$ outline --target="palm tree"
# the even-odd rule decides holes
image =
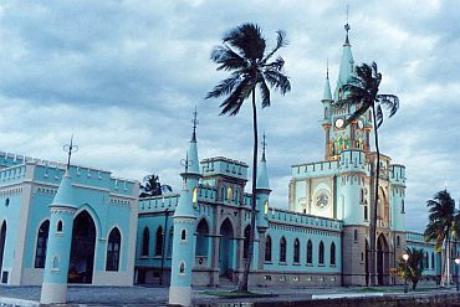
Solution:
[[[408,256],[407,264],[401,257],[399,261],[398,266],[394,273],[402,279],[406,281],[410,280],[412,283],[412,289],[415,290],[418,283],[422,277],[424,269],[423,260],[424,262],[424,250],[415,248],[407,248],[406,252]]]
[[[225,96],[224,101],[219,105],[222,109],[220,115],[234,116],[238,114],[244,101],[251,97],[253,121],[253,150],[251,212],[251,228],[249,244],[248,259],[245,265],[243,277],[239,284],[239,291],[248,291],[248,276],[252,259],[255,234],[256,192],[257,165],[258,159],[258,133],[256,99],[256,88],[260,92],[262,108],[269,107],[271,103],[269,86],[279,91],[283,95],[291,89],[290,81],[284,73],[283,69],[285,62],[282,57],[277,57],[274,61],[270,61],[278,50],[287,44],[285,32],[278,30],[276,44],[272,50],[266,53],[266,41],[263,37],[259,26],[251,23],[245,23],[233,29],[223,37],[222,45],[214,48],[211,54],[211,60],[217,64],[217,69],[231,72],[229,77],[220,82],[207,94],[206,99]]]
[[[350,82],[342,87],[344,95],[343,100],[339,101],[339,104],[346,104],[351,106],[355,106],[354,112],[345,120],[345,127],[360,118],[365,113],[371,110],[372,112],[374,127],[374,139],[376,150],[376,162],[374,165],[375,196],[373,206],[371,206],[371,218],[369,227],[370,233],[369,245],[370,251],[368,254],[368,259],[371,277],[371,285],[375,284],[375,256],[377,214],[380,168],[380,155],[378,131],[383,122],[383,107],[387,108],[390,112],[388,117],[392,117],[399,109],[399,98],[391,94],[379,94],[379,87],[382,79],[382,75],[378,70],[377,65],[374,61],[371,65],[364,63],[360,66],[356,66],[356,74],[352,76]]]
[[[434,200],[427,200],[427,207],[429,207],[429,222],[425,229],[424,236],[427,242],[434,240],[435,242],[435,248],[437,252],[442,251],[444,244],[444,255],[443,274],[441,278],[441,286],[443,287],[445,283],[450,284],[450,241],[453,235],[457,235],[459,226],[458,222],[460,218],[455,208],[455,201],[447,190],[442,190],[434,195]]]
[[[172,189],[170,185],[162,184],[161,184],[159,180],[159,176],[155,175],[156,174],[152,174],[145,177],[144,178],[144,185],[140,184],[142,185],[140,187],[142,191],[140,195],[141,199],[143,197],[158,196],[163,194],[166,192],[172,192]]]

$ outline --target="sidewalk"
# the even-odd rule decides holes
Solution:
[[[168,294],[168,288],[155,288],[135,286],[131,287],[106,287],[70,286],[68,292],[69,304],[80,304],[98,306],[148,306],[163,306],[167,304]],[[370,288],[352,287],[322,288],[251,288],[252,293],[271,294],[275,296],[268,299],[272,302],[301,301],[308,300],[328,299],[348,297],[367,297],[396,296],[405,296],[402,287],[380,287]],[[38,306],[40,295],[40,287],[28,287],[0,286],[0,304],[26,306]],[[234,302],[261,302],[266,301],[267,297],[237,298],[223,298],[209,293],[220,294],[232,291],[232,288],[194,288],[193,292],[194,304],[209,304],[219,302],[225,303]],[[422,287],[415,292],[410,291],[408,295],[423,295],[430,294],[455,293],[455,288],[443,289],[432,287]]]

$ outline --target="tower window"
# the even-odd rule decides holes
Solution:
[[[401,236],[397,235],[396,240],[397,241],[396,244],[398,248],[400,245],[400,237]]]
[[[364,219],[366,221],[368,221],[368,208],[367,203],[363,208],[364,213],[363,211]]]
[[[185,266],[184,262],[181,262],[179,268],[179,273],[181,274],[185,274]]]
[[[404,214],[405,214],[405,203],[403,199],[401,202],[401,213]]]
[[[358,232],[355,228],[353,238],[355,242],[358,241]]]
[[[8,207],[10,203],[10,199],[8,197],[5,201],[5,206]]]
[[[184,228],[181,233],[181,240],[184,241],[186,240],[186,231]]]
[[[268,234],[266,238],[265,253],[265,261],[270,262],[272,261],[272,241],[270,236]]]
[[[63,224],[61,220],[59,220],[57,224],[57,232],[62,232],[63,230]]]

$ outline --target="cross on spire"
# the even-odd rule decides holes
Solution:
[[[66,154],[68,155],[66,169],[68,171],[70,167],[71,160],[72,154],[73,153],[78,151],[78,146],[73,144],[73,133],[70,140],[70,144],[67,144],[63,146],[63,150],[68,153]]]
[[[264,131],[262,142],[261,145],[262,143],[262,161],[266,161],[265,153],[267,144],[266,141],[266,135]]]
[[[346,36],[345,45],[350,45],[349,41],[348,34],[351,29],[350,25],[349,24],[349,6],[347,3],[346,10],[346,25],[345,23],[344,28],[346,32]]]
[[[197,115],[198,115],[197,111],[197,107],[195,105],[195,109],[193,113],[193,117],[192,121],[193,127],[192,142],[196,142],[196,129],[199,122],[197,119]]]

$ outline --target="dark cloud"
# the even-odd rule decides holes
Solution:
[[[273,45],[274,33],[279,27],[287,31],[290,45],[282,51],[292,83],[292,92],[284,97],[274,94],[271,108],[260,111],[260,127],[268,133],[268,153],[274,204],[287,207],[287,190],[291,164],[321,160],[324,154],[323,133],[320,125],[322,88],[328,58],[334,88],[344,35],[345,2],[281,0],[274,3],[260,0],[244,1],[151,1],[137,0],[115,1],[43,1],[2,1],[0,8],[0,149],[62,161],[61,146],[73,131],[82,149],[74,158],[80,163],[113,170],[115,174],[141,179],[147,172],[156,171],[164,181],[180,187],[179,163],[190,135],[190,117],[194,106],[198,105],[200,114],[199,139],[200,156],[223,155],[250,162],[252,141],[250,109],[246,108],[235,118],[219,116],[219,101],[204,101],[203,97],[226,73],[217,72],[209,59],[210,50],[220,42],[222,35],[235,25],[248,21],[259,23]],[[411,229],[422,230],[426,214],[425,201],[446,184],[457,198],[459,166],[455,163],[459,153],[460,125],[456,116],[460,111],[457,99],[460,93],[458,4],[454,1],[355,1],[350,1],[351,42],[356,63],[376,61],[384,75],[382,91],[394,93],[401,97],[401,109],[395,117],[386,121],[381,131],[382,150],[393,157],[395,162],[408,165],[407,223]]]

